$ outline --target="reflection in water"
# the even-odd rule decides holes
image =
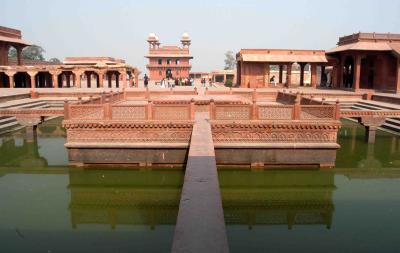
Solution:
[[[262,172],[240,171],[220,171],[219,175],[225,218],[227,224],[247,224],[250,230],[253,225],[286,225],[290,229],[295,225],[325,225],[328,229],[331,226],[334,207],[332,196],[335,189],[334,182],[334,173],[327,171],[322,172],[308,171],[268,171]]]
[[[70,210],[72,227],[77,228],[79,224],[109,224],[113,229],[118,225],[148,225],[151,229],[155,229],[156,225],[175,225],[178,211],[181,189],[183,182],[183,172],[179,170],[147,171],[131,170],[87,170],[79,171],[71,169],[69,172],[69,188],[71,193]]]
[[[0,241],[5,242],[0,251],[11,252],[45,252],[50,249],[54,252],[85,252],[89,251],[104,252],[164,252],[170,250],[177,215],[184,172],[179,170],[111,170],[95,169],[81,170],[67,167],[67,153],[62,145],[65,141],[65,134],[56,121],[39,125],[37,141],[26,142],[24,132],[0,137]],[[400,206],[400,138],[380,131],[374,146],[364,143],[364,128],[346,121],[339,134],[339,140],[342,147],[337,154],[337,167],[330,170],[251,171],[247,170],[220,170],[219,175],[224,211],[231,252],[258,252],[267,251],[292,252],[299,249],[312,248],[315,252],[354,251],[364,252],[369,251],[394,252],[398,234]],[[25,239],[21,244],[21,233]]]

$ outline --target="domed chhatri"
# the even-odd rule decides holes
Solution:
[[[182,39],[189,39],[190,37],[188,33],[186,32],[185,31],[182,35]]]

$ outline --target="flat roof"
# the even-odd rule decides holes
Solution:
[[[328,61],[325,55],[325,50],[312,50],[278,49],[241,49],[237,56],[237,60],[245,62],[265,62],[276,63],[282,62],[315,63],[327,63]]]

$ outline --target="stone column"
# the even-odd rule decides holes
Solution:
[[[107,72],[106,76],[107,74],[108,88],[112,88],[112,78],[113,74],[109,72]]]
[[[27,72],[30,77],[31,85],[31,90],[35,90],[35,77],[37,73],[38,75],[38,72],[36,71],[29,71]]]
[[[292,82],[291,77],[292,67],[292,63],[288,63],[287,66],[287,74],[286,79],[287,87],[289,88],[291,86]]]
[[[359,122],[364,125],[365,129],[365,138],[368,143],[375,143],[375,139],[376,133],[377,128],[384,124],[386,118],[384,117],[364,117],[360,119],[359,118]]]
[[[306,63],[302,63],[298,64],[300,65],[300,86],[304,86],[304,71]]]
[[[311,86],[314,88],[318,87],[317,86],[317,65],[314,63],[312,63],[311,66]]]
[[[397,67],[396,82],[396,93],[399,94],[400,94],[400,57],[398,57],[397,62]]]
[[[344,85],[344,80],[343,82],[344,76],[343,77],[344,73],[344,58],[345,57],[341,56],[340,62],[338,66],[337,77],[337,86],[338,88],[342,88]]]
[[[86,84],[87,88],[91,88],[91,78],[92,74],[89,72],[87,73],[86,74],[87,79],[86,77],[87,81],[86,79],[87,86]]]
[[[14,75],[17,73],[15,72],[11,71],[9,72],[5,72],[5,73],[9,78],[9,84],[10,88],[14,88]]]
[[[270,64],[268,63],[266,63],[264,67],[264,87],[268,87],[270,82]]]
[[[360,87],[360,82],[361,64],[361,57],[360,55],[356,55],[355,59],[354,68],[354,76],[353,83],[354,87],[353,87],[355,91],[358,91]]]
[[[76,88],[81,88],[81,78],[82,72],[80,71],[76,71],[72,72],[74,73],[76,81]]]
[[[30,125],[26,125],[26,136],[27,142],[34,142],[37,138],[37,125],[33,124],[28,124]]]
[[[122,83],[122,87],[125,88],[126,88],[127,84],[126,75],[126,71],[124,71],[121,73],[122,81],[121,79]]]
[[[52,80],[53,88],[58,88],[58,75],[61,73],[57,71],[51,71],[50,73],[52,76]]]
[[[17,53],[17,63],[20,67],[22,64],[22,50],[23,48],[19,46],[16,47]]]
[[[325,78],[325,81],[324,85],[327,86],[327,79],[325,77],[326,77],[325,70],[326,66],[325,68],[325,65],[322,65],[321,68],[321,74],[320,85],[322,84],[323,80],[323,78]]]
[[[283,65],[279,65],[279,83],[282,83],[283,79]]]
[[[67,88],[70,88],[71,87],[70,83],[71,79],[71,73],[67,72],[69,73],[66,73],[66,84]]]
[[[104,73],[103,71],[99,71],[98,73],[97,71],[98,76],[99,86],[99,88],[104,88]]]

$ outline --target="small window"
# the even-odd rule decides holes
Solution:
[[[161,65],[162,65],[162,59],[158,59],[158,64]]]
[[[180,61],[179,59],[176,59],[175,63],[177,64],[175,65],[179,65]]]
[[[162,71],[159,71],[159,76],[161,76],[162,75]]]
[[[167,65],[170,65],[171,63],[171,59],[167,59]]]

